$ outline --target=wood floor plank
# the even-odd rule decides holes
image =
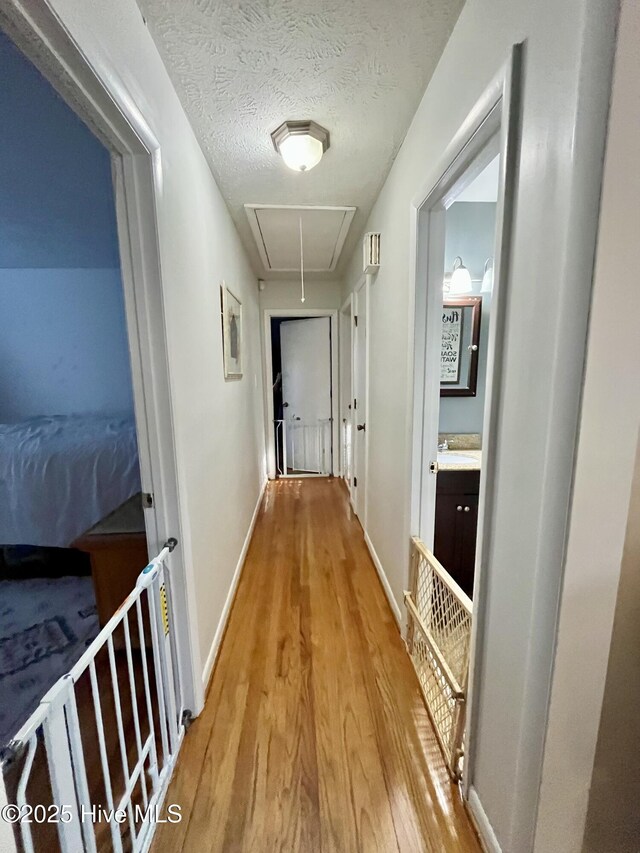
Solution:
[[[418,853],[477,853],[480,848],[455,786],[451,784],[418,689],[416,678],[342,483],[331,479],[282,480],[269,485],[261,510],[203,712],[188,733],[165,803],[182,805],[183,823],[160,825],[153,844],[154,853],[272,851],[284,853]]]

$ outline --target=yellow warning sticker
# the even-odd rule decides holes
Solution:
[[[165,636],[169,634],[169,626],[168,605],[165,585],[163,583],[160,587],[160,598],[162,619],[163,623]]]

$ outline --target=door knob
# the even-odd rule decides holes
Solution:
[[[468,512],[470,511],[470,507],[469,506],[465,506],[464,508],[464,512]]]
[[[456,508],[457,511],[460,512],[462,511],[463,507],[460,505],[459,504]]]
[[[358,424],[357,426],[357,430],[360,431],[365,431],[366,429],[366,424],[362,423],[364,424]]]

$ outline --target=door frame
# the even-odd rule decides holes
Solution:
[[[180,523],[180,498],[163,297],[161,259],[156,204],[162,185],[162,150],[159,142],[143,115],[139,112],[123,82],[108,70],[93,64],[48,5],[27,0],[8,0],[0,11],[0,26],[111,153],[118,237],[128,337],[141,474],[142,490],[154,495],[153,506],[145,509],[145,523],[149,550],[156,554],[170,536],[177,538],[180,546],[171,554],[172,603],[176,611],[176,650],[181,670],[184,706],[197,716],[205,705],[196,613],[195,581]]]
[[[437,438],[439,403],[439,355],[444,244],[444,212],[457,194],[498,152],[501,156],[498,200],[496,210],[496,238],[492,303],[492,319],[489,333],[485,406],[483,425],[483,460],[479,499],[473,615],[467,701],[466,737],[467,745],[462,780],[463,793],[478,821],[484,818],[473,787],[476,708],[475,698],[482,673],[476,660],[477,650],[481,648],[486,614],[486,578],[484,570],[490,551],[490,534],[496,499],[493,487],[497,460],[498,416],[501,392],[501,375],[511,244],[511,228],[517,179],[518,135],[521,77],[521,45],[514,45],[505,65],[477,102],[446,150],[438,166],[411,204],[411,256],[414,260],[410,289],[413,299],[410,309],[414,328],[413,371],[414,376],[411,469],[409,473],[411,532],[433,537],[433,520],[435,516],[435,484],[425,487],[425,478],[437,479],[427,471],[423,452],[425,435]],[[499,139],[498,149],[482,160],[483,152],[490,152],[493,138]],[[476,164],[475,174],[469,170]]]
[[[352,456],[351,473],[353,477],[354,462],[353,458],[354,424],[354,413],[352,404],[354,383],[354,350],[353,346],[354,330],[354,298],[351,292],[341,307],[339,317],[340,332],[339,338],[340,379],[342,380],[342,364],[347,361],[349,384],[349,403],[344,407],[344,389],[340,383],[340,424],[350,423],[351,429],[351,438]],[[347,472],[343,470],[342,463],[344,452],[342,437],[342,432],[340,432],[340,462],[339,467],[340,475],[344,480],[350,495],[350,499],[353,506],[353,490],[352,477],[347,477]],[[343,333],[345,322],[349,329],[350,335],[348,345]]]
[[[364,487],[362,483],[362,474],[359,484],[352,489],[351,493],[353,509],[359,520],[364,531],[367,532],[368,500],[369,448],[369,412],[370,408],[369,397],[370,333],[370,315],[371,275],[362,275],[353,292],[352,316],[355,322],[352,328],[352,400],[357,400],[358,395],[362,396],[358,387],[358,351],[359,337],[362,333],[362,325],[358,325],[355,321],[362,311],[360,303],[363,295],[367,298],[364,312],[365,322],[364,391],[365,403],[363,416],[366,429],[362,432],[357,431],[358,409],[352,409],[353,424],[353,468],[354,476],[357,480],[359,472],[358,463],[358,449],[360,441],[364,443],[362,454],[364,462]]]
[[[340,446],[338,419],[335,415],[336,411],[336,393],[340,401],[338,349],[338,309],[315,309],[307,308],[285,309],[269,308],[263,310],[263,362],[265,429],[265,441],[267,461],[267,475],[269,479],[276,479],[276,465],[275,440],[273,426],[274,420],[273,397],[272,391],[273,387],[271,325],[271,318],[296,319],[330,317],[331,378],[331,419],[332,423],[331,476],[334,476],[337,470],[336,461],[336,451]],[[296,477],[315,476],[319,475],[296,475]]]

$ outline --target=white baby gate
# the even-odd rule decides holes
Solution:
[[[178,542],[172,538],[140,574],[135,587],[71,670],[52,687],[9,745],[3,761],[5,776],[13,766],[17,782],[12,800],[19,811],[19,829],[23,850],[27,853],[52,848],[38,837],[38,808],[55,820],[61,853],[96,853],[98,849],[142,851],[148,850],[190,714],[181,707],[183,694],[174,631],[169,572],[165,561]],[[33,761],[43,748],[46,761]],[[41,803],[43,790],[47,791],[48,804]]]
[[[280,419],[274,421],[275,429],[276,468],[279,476],[285,477],[302,473],[326,476],[331,475],[332,434],[332,418],[326,418],[308,422],[297,419]]]
[[[473,606],[470,599],[419,538],[413,537],[411,543],[410,586],[404,596],[407,609],[407,647],[418,678],[425,703],[450,773],[455,780],[460,778],[463,758],[466,702]]]

